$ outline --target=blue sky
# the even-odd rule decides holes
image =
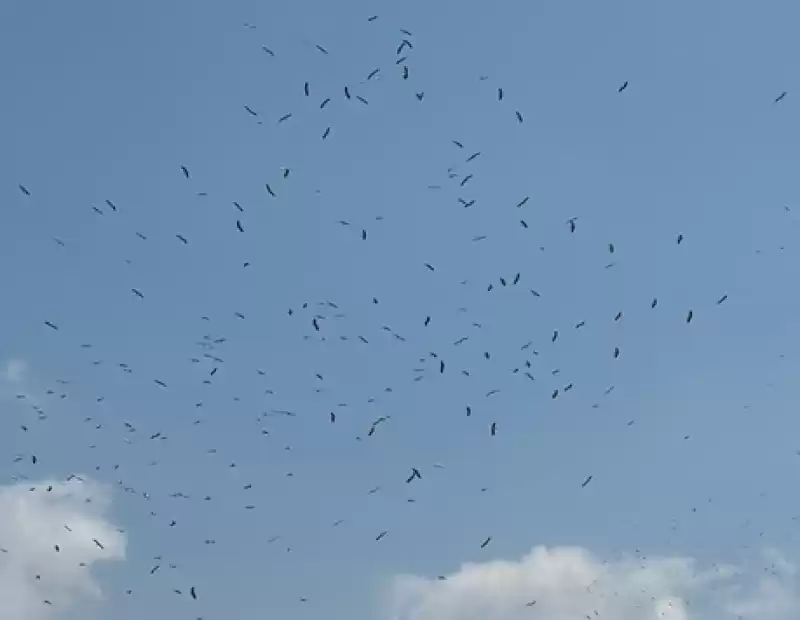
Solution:
[[[0,474],[45,481],[79,473],[112,486],[109,519],[127,532],[126,560],[93,569],[106,598],[95,617],[187,617],[380,618],[387,615],[385,597],[397,574],[434,576],[456,572],[462,562],[521,558],[535,545],[577,545],[608,559],[625,552],[740,564],[756,562],[763,546],[798,559],[796,483],[798,296],[795,289],[798,232],[797,5],[789,2],[632,2],[385,3],[149,1],[132,4],[89,1],[75,3],[6,1],[0,8],[4,95],[0,100],[0,267],[2,274],[0,361],[11,366],[3,387]],[[395,50],[405,37],[411,42],[404,81]],[[369,427],[380,416],[390,416],[369,438]],[[423,479],[404,483],[413,466]],[[287,409],[296,416],[261,415]]]

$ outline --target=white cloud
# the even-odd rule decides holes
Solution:
[[[69,482],[42,481],[35,484],[19,484],[0,488],[0,616],[0,620],[47,620],[58,617],[82,604],[98,600],[102,595],[90,573],[91,565],[98,561],[125,559],[126,537],[104,518],[110,506],[110,493],[105,487],[92,483],[73,480]],[[103,550],[95,543],[95,539],[102,545]]]
[[[701,570],[693,559],[684,557],[660,558],[625,558],[611,562],[600,560],[584,549],[577,547],[536,547],[519,561],[499,561],[466,564],[444,580],[407,576],[397,577],[393,583],[389,617],[395,620],[795,620],[800,617],[800,594],[796,568],[773,551],[769,551],[756,572],[718,565]]]

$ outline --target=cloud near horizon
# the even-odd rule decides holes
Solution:
[[[69,482],[44,481],[0,487],[0,620],[50,620],[71,611],[80,611],[79,605],[99,601],[102,592],[89,571],[94,563],[107,560],[121,560],[125,558],[126,537],[105,518],[111,503],[110,489],[98,484],[73,480]],[[95,543],[94,538],[102,544],[103,550]]]
[[[702,570],[692,558],[682,557],[640,558],[630,557],[612,561],[602,561],[581,547],[537,547],[518,561],[499,560],[482,563],[467,563],[444,580],[405,575],[396,577],[392,585],[388,617],[392,620],[758,620],[797,620],[800,616],[800,591],[796,567],[785,560],[775,550],[768,550],[758,571],[750,571],[731,566],[716,565]]]

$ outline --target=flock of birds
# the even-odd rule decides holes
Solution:
[[[347,319],[348,309],[331,299],[292,302],[286,310],[288,320],[302,322],[303,339],[325,345],[337,340],[367,346],[382,332],[394,341],[413,345],[416,350],[414,367],[407,378],[412,384],[452,372],[468,378],[483,372],[460,352],[468,349],[471,336],[466,334],[453,341],[451,350],[428,351],[421,337],[410,338],[388,325],[361,326],[350,333],[336,328]],[[546,368],[547,348],[562,338],[564,329],[550,329],[542,337],[524,339],[518,343],[518,358],[507,369],[511,377],[546,386],[546,397],[552,400],[566,398],[575,387],[574,379],[562,378],[561,368]],[[198,318],[208,327],[195,343],[196,350],[189,354],[189,362],[203,373],[202,385],[209,386],[234,363],[226,346],[230,338],[217,332],[214,318],[205,315]],[[426,92],[412,88],[415,42],[412,31],[398,28],[393,66],[376,67],[363,78],[362,85],[393,79],[409,84],[411,101],[426,102]],[[453,139],[452,147],[464,163],[449,167],[441,184],[430,184],[425,191],[451,188],[458,193],[457,202],[464,210],[474,207],[477,200],[468,196],[469,185],[477,173],[475,166],[483,152],[468,149],[463,141]],[[86,417],[83,422],[98,430],[112,428],[125,443],[133,446],[146,442],[167,442],[167,433],[156,429],[143,432],[135,422],[99,413]],[[279,417],[291,421],[302,416],[295,409],[272,406],[270,402],[280,390],[269,384],[268,371],[251,367],[252,378],[261,382],[258,389],[267,403],[257,418],[260,435],[270,436],[269,421]],[[364,397],[365,404],[379,405],[382,409],[364,423],[354,440],[369,441],[378,433],[389,432],[394,414],[386,400],[397,386],[383,388],[382,395]],[[96,343],[86,342],[61,320],[55,307],[42,328],[66,337],[62,344],[95,356],[101,348]],[[522,272],[515,272],[479,286],[488,293],[500,289],[524,289],[524,294],[537,301],[546,294],[525,283]],[[698,312],[709,312],[729,299],[722,289],[695,307],[686,307],[678,320],[690,325]],[[281,201],[282,182],[290,183],[293,169],[285,166],[277,178],[263,184],[265,201]],[[291,111],[270,119],[251,105],[243,105],[244,112],[258,124],[284,124],[298,120]],[[244,205],[230,200],[232,211],[230,227],[241,235],[251,234]],[[531,196],[521,196],[515,205],[517,226],[527,230],[531,225]],[[319,110],[335,104],[333,93],[318,94],[311,83],[305,80],[297,96],[318,99]],[[32,466],[18,475],[19,481],[36,476],[35,469],[42,455],[31,452],[17,454],[13,462]],[[339,425],[342,412],[352,410],[352,404],[332,400],[324,412],[328,424]],[[344,85],[337,97],[368,107],[367,90]],[[189,424],[196,427],[217,414],[205,408],[203,398],[192,397],[192,406],[198,414]],[[429,475],[420,464],[410,464],[402,480],[409,485],[422,483]],[[189,583],[173,588],[176,594],[202,603],[203,594],[197,586]],[[65,378],[46,392],[46,398],[64,400],[69,394],[71,382]],[[343,219],[335,223],[344,229],[356,231],[354,240],[370,241],[369,229]],[[153,503],[148,491],[118,479],[120,490]],[[114,217],[123,209],[109,198],[102,207],[92,207],[98,216]],[[194,240],[185,231],[172,231],[165,236],[181,246],[191,246]],[[36,183],[26,181],[18,186],[28,204],[35,205]],[[569,236],[579,232],[581,223],[577,216],[563,219],[563,233]],[[130,288],[130,294],[145,304],[152,301],[145,283]],[[151,376],[148,381],[159,390],[173,390],[169,376]],[[48,420],[46,400],[29,404],[38,421]],[[489,439],[503,432],[497,419],[487,419],[484,428]],[[315,392],[327,398],[325,375],[314,371]],[[188,182],[196,180],[189,166],[177,163],[174,172]],[[617,247],[608,242],[606,270],[616,266]],[[152,230],[129,230],[142,243],[152,243]],[[176,567],[159,555],[148,572],[154,576],[163,566]],[[435,329],[435,316],[419,316],[420,330]],[[472,418],[479,405],[462,401],[459,405],[466,418]],[[496,361],[491,350],[471,351],[482,362]],[[318,138],[323,141],[335,139],[335,127],[325,126]],[[641,307],[657,311],[659,297],[643,298]],[[134,375],[134,367],[118,360],[115,367],[124,375]],[[389,529],[381,528],[369,535],[378,543],[391,534]],[[593,482],[593,472],[586,472],[583,478],[575,481],[576,487],[586,487]],[[266,45],[260,51],[272,61],[278,62],[281,55]],[[526,123],[522,110],[511,108],[510,118],[520,124]],[[32,433],[34,422],[27,419],[19,424],[19,433]],[[608,360],[616,360],[624,353],[619,345],[607,351]],[[106,470],[117,471],[120,464],[97,465],[95,474],[99,476]],[[476,331],[484,329],[480,317],[470,317],[469,328]],[[421,262],[420,272],[438,273],[435,263]],[[231,310],[237,321],[247,322],[250,317],[240,309]],[[576,333],[588,327],[586,319],[569,326]],[[496,87],[495,96],[498,103],[507,100],[503,87]],[[599,395],[594,407],[600,407],[600,400],[616,388],[611,384]],[[380,298],[368,296],[365,306],[380,307]],[[176,491],[172,499],[198,500],[193,496]],[[684,244],[684,234],[674,231],[674,246]],[[485,549],[493,540],[489,534],[475,546]],[[610,323],[623,322],[623,310],[610,318]],[[88,361],[95,366],[106,364],[101,355]],[[63,248],[69,243],[57,235],[52,240]],[[627,80],[616,88],[621,96],[629,87]],[[31,492],[52,492],[52,487],[33,487]],[[319,44],[315,49],[324,56],[333,53]],[[80,482],[81,476],[72,472],[66,481]],[[500,387],[486,391],[485,398],[490,398],[500,391]],[[381,486],[363,490],[370,496],[379,492]],[[336,528],[346,520],[338,517],[330,522]],[[53,554],[60,553],[66,541],[53,547]],[[104,541],[92,539],[98,549],[104,550]],[[485,241],[487,235],[475,235],[472,242]],[[244,504],[244,510],[256,510],[256,503]],[[179,527],[178,521],[169,518],[168,527]],[[380,19],[376,14],[365,20],[370,24]],[[774,99],[775,104],[784,100],[786,91]],[[254,487],[249,481],[241,488],[247,492]],[[273,534],[267,542],[274,543],[282,537]],[[207,538],[205,545],[217,545],[216,539]],[[204,495],[199,502],[212,501],[212,495]],[[458,285],[475,286],[472,282],[464,279]],[[97,395],[96,404],[105,402],[105,396]],[[58,602],[46,598],[43,603],[51,606]],[[236,461],[229,461],[227,468],[237,468]],[[47,574],[30,577],[46,581]],[[161,518],[157,510],[150,510],[151,516]],[[208,454],[217,454],[217,448],[208,448]],[[242,268],[251,269],[250,261],[243,263]],[[76,535],[66,523],[65,532]],[[445,468],[437,462],[430,469]],[[467,308],[459,308],[460,314],[468,314]],[[253,24],[243,24],[248,29],[257,29]],[[20,393],[19,402],[29,398]],[[535,599],[526,606],[535,607]]]

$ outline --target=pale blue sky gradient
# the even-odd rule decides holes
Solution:
[[[141,492],[115,495],[114,519],[128,531],[128,561],[99,569],[112,618],[379,618],[386,583],[395,573],[443,574],[467,560],[519,557],[536,544],[579,544],[606,555],[637,548],[716,561],[738,561],[766,543],[797,557],[798,398],[798,189],[800,6],[788,1],[436,2],[381,3],[298,0],[281,4],[249,1],[7,2],[0,3],[3,96],[0,100],[0,358],[27,361],[26,392],[37,395],[49,419],[38,423],[28,404],[6,397],[0,434],[1,474],[40,477],[82,472]],[[191,362],[204,335],[228,338],[213,351],[225,363]],[[402,27],[413,33],[407,82],[395,62]],[[149,575],[155,554],[180,568]],[[203,598],[196,603],[171,592],[194,584]],[[272,408],[296,411],[296,417],[257,417]],[[384,414],[392,417],[367,439],[370,423]],[[13,463],[13,455],[34,453],[40,463]],[[549,395],[572,381],[574,388],[554,401]],[[345,84],[370,105],[343,97]],[[444,375],[430,357],[431,350],[447,362]],[[310,323],[315,312],[325,316],[318,334]],[[404,484],[412,466],[424,479]],[[536,382],[523,377],[527,358]],[[574,235],[564,221],[578,217]]]

